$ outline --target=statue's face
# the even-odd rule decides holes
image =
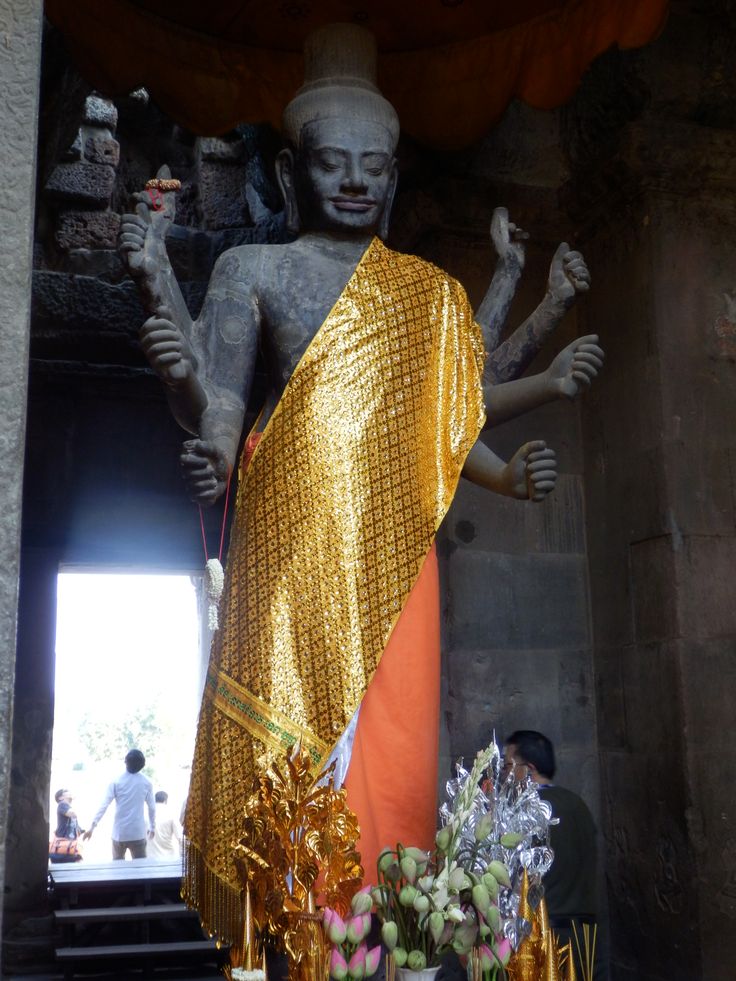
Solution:
[[[301,136],[301,146],[295,162],[295,187],[302,229],[313,231],[324,231],[341,234],[376,234],[384,211],[389,206],[395,183],[395,165],[391,135],[382,125],[353,118],[319,120],[304,127]]]

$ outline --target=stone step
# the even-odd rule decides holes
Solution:
[[[185,917],[196,918],[196,912],[191,910],[183,903],[165,903],[159,904],[96,908],[78,908],[55,910],[53,915],[58,923],[105,923],[115,921],[179,918]]]
[[[55,950],[57,960],[61,962],[82,961],[116,958],[135,958],[142,959],[172,955],[216,955],[221,956],[222,952],[211,939],[200,941],[186,941],[159,943],[125,944],[102,946],[78,947],[62,947]]]

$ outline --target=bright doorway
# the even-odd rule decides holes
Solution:
[[[166,790],[170,805],[178,811],[186,798],[200,694],[200,633],[197,589],[191,576],[61,572],[57,582],[57,608],[55,705],[49,814],[52,834],[56,824],[55,790],[69,788],[81,828],[88,828],[108,786],[124,769],[124,756],[129,748],[140,748],[146,756],[145,774],[154,782],[154,791]],[[83,852],[87,861],[108,861],[111,857],[111,827],[116,804],[112,803]]]

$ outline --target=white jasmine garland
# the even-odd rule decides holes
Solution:
[[[231,972],[232,981],[265,981],[265,972],[261,969],[247,970],[243,968],[233,968]]]
[[[222,595],[224,583],[224,572],[220,560],[213,558],[206,561],[205,572],[205,588],[208,601],[208,625],[211,632],[219,629],[219,618],[218,614],[219,602]],[[255,979],[246,979],[246,981],[255,981]]]

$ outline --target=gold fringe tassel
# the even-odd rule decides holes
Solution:
[[[244,935],[244,909],[242,889],[239,885],[225,882],[208,867],[198,847],[189,840],[185,842],[184,857],[184,868],[181,895],[186,904],[197,911],[204,930],[221,946],[229,946],[231,950],[231,961],[240,954]]]

